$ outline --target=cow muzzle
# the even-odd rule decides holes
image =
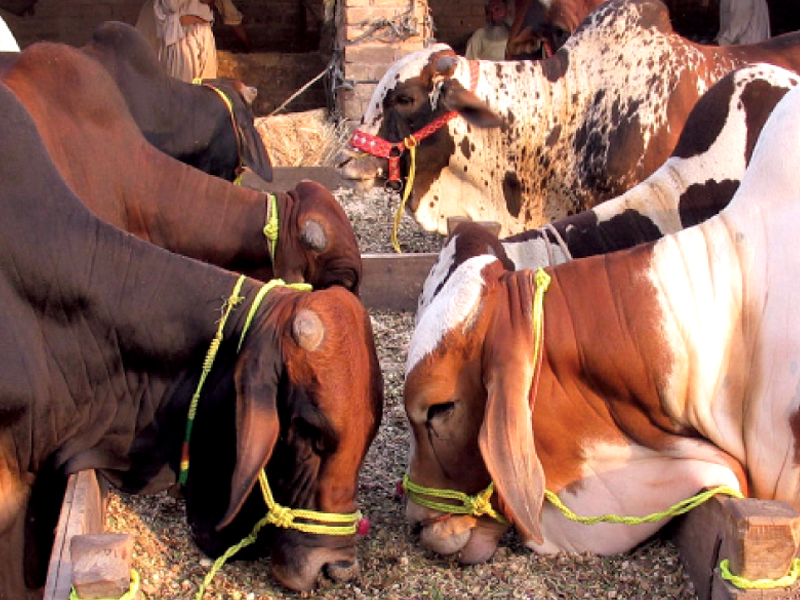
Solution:
[[[388,159],[373,156],[353,148],[342,148],[333,159],[338,176],[352,185],[368,183],[373,186],[376,181],[386,177],[388,166]]]
[[[314,588],[321,574],[336,582],[348,582],[360,574],[360,567],[356,557],[354,546],[339,548],[313,547],[313,548],[291,545],[282,550],[273,549],[271,560],[271,571],[276,580],[289,589],[302,592],[308,592]]]

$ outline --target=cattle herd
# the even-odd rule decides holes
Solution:
[[[546,60],[466,61],[442,43],[409,55],[388,68],[337,167],[343,178],[392,182],[407,187],[408,208],[424,229],[443,232],[449,216],[500,222],[500,237],[469,221],[452,231],[424,283],[407,352],[404,399],[412,440],[404,483],[407,519],[425,549],[471,564],[489,561],[509,527],[535,553],[623,554],[660,530],[669,517],[646,520],[706,489],[787,503],[800,510],[800,256],[791,245],[800,233],[800,33],[785,34],[752,46],[708,47],[675,34],[660,0],[611,0],[593,10]],[[266,522],[247,557],[269,554],[274,579],[291,590],[310,591],[321,574],[339,582],[358,574],[359,472],[382,419],[383,384],[369,313],[360,300],[361,256],[352,226],[330,189],[306,180],[291,190],[257,191],[233,183],[245,168],[270,181],[273,169],[252,121],[252,90],[237,80],[213,80],[198,86],[170,80],[133,27],[106,22],[82,49],[44,42],[0,55],[0,455],[0,600],[40,597],[68,476],[92,468],[117,489],[141,495],[176,488],[186,500],[186,519],[197,546],[217,558]],[[642,517],[638,524],[606,522],[588,526],[568,515]]]

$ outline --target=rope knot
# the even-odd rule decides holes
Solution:
[[[277,527],[290,528],[294,520],[294,515],[292,509],[278,505],[271,506],[271,509],[267,516],[267,521]]]
[[[544,292],[547,290],[551,281],[551,277],[542,269],[538,268],[535,274],[535,282],[537,290],[540,289]]]
[[[490,498],[493,490],[492,486],[472,498],[467,499],[466,504],[470,514],[474,516],[492,515],[494,511],[491,505]]]
[[[403,142],[407,149],[408,148],[412,148],[418,146],[419,142],[414,135],[409,135],[411,136],[406,137]]]

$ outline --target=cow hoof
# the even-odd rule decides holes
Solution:
[[[325,564],[324,571],[327,577],[336,582],[341,582],[353,580],[360,573],[360,568],[357,561],[336,561],[336,562]]]

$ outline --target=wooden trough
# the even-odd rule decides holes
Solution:
[[[686,571],[692,580],[699,600],[799,600],[789,595],[785,588],[763,589],[740,589],[722,578],[719,562],[728,558],[730,572],[750,580],[781,578],[789,572],[795,558],[800,558],[800,514],[787,504],[780,502],[717,496],[674,521],[670,529]],[[94,472],[84,471],[70,477],[59,521],[44,594],[44,600],[68,600],[72,584],[84,600],[96,598],[118,598],[129,589],[133,538],[127,535],[103,534],[105,491]],[[364,254],[363,261],[362,301],[370,309],[414,312],[423,283],[437,256],[434,252],[422,254]],[[298,183],[288,170],[279,169],[274,184],[284,190]],[[310,173],[311,177],[334,190],[338,183],[327,170]],[[302,176],[310,176],[306,169]]]

